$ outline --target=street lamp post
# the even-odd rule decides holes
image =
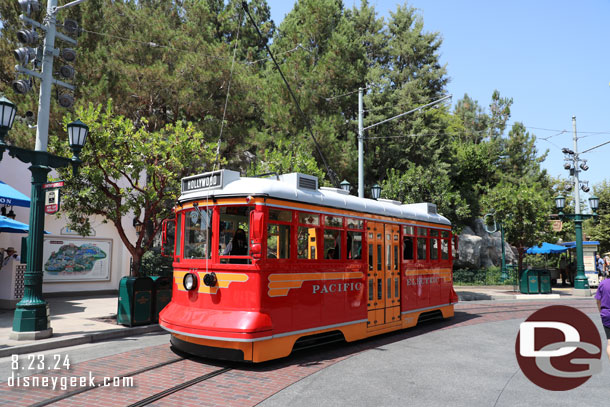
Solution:
[[[24,277],[24,296],[16,306],[13,323],[13,330],[9,338],[19,340],[41,339],[52,336],[52,329],[49,324],[48,304],[42,297],[42,267],[44,223],[44,207],[43,184],[47,182],[47,175],[53,169],[72,166],[75,174],[81,162],[79,154],[85,142],[88,131],[88,127],[79,120],[68,125],[68,131],[73,157],[69,159],[53,155],[45,151],[33,151],[5,144],[4,138],[12,127],[17,108],[13,103],[2,97],[0,101],[0,160],[7,149],[10,156],[18,159],[23,162],[32,164],[29,168],[32,174],[32,179],[29,232],[27,242],[26,271]]]
[[[583,242],[582,233],[582,224],[584,220],[593,217],[597,217],[597,211],[599,204],[599,198],[595,196],[591,196],[589,199],[591,209],[593,210],[593,214],[582,214],[577,211],[573,214],[564,214],[563,210],[565,206],[565,197],[561,196],[557,196],[555,199],[555,204],[559,212],[560,218],[572,219],[574,221],[575,229],[576,250],[577,272],[574,282],[574,294],[581,296],[591,296],[588,280],[585,274],[584,267]]]
[[[500,229],[501,235],[501,282],[503,282],[509,278],[507,271],[506,263],[505,248],[505,241],[503,225],[503,221],[495,221],[495,212],[493,209],[492,212],[485,215],[485,218],[490,217],[494,218],[494,226],[493,230],[489,229],[488,228],[486,223],[484,223],[484,227],[486,231],[491,234],[498,231],[498,224]]]

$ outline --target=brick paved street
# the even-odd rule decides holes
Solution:
[[[157,406],[253,406],[289,386],[321,370],[358,354],[390,344],[408,340],[431,332],[513,319],[524,319],[536,310],[546,306],[562,304],[577,308],[588,314],[593,314],[598,310],[593,299],[524,302],[510,301],[487,301],[458,303],[455,308],[455,317],[449,320],[430,323],[411,329],[350,344],[340,344],[298,352],[288,358],[259,365],[230,365],[234,369],[170,395],[151,404]],[[128,405],[176,385],[229,365],[219,362],[196,360],[183,360],[171,350],[170,343],[117,354],[72,365],[69,370],[50,370],[32,377],[60,378],[67,376],[87,377],[94,376],[99,382],[104,377],[117,377],[141,371],[133,377],[135,387],[98,387],[53,403],[54,406],[105,406]],[[0,387],[0,405],[23,406],[42,402],[82,388],[77,386],[53,391],[49,388],[16,386],[10,387],[5,379],[10,373],[9,371]],[[163,362],[168,364],[152,369]],[[63,349],[69,355],[71,351]]]

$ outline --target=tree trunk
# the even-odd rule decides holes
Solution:
[[[142,260],[143,250],[140,248],[134,250],[132,254],[132,259],[131,276],[134,277],[140,277],[141,262]]]
[[[520,276],[521,274],[521,273],[523,269],[523,259],[525,252],[525,247],[521,246],[519,246],[518,249],[518,271]]]

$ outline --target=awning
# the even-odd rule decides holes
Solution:
[[[29,229],[29,225],[0,215],[0,232],[13,233],[28,233]]]
[[[30,207],[30,198],[10,186],[4,182],[0,181],[0,205],[15,206],[26,207]]]
[[[566,252],[569,248],[562,246],[553,244],[545,242],[544,241],[541,245],[532,247],[526,250],[526,254],[540,254],[559,253]]]

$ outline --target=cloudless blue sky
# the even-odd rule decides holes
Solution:
[[[446,64],[450,82],[446,90],[453,95],[453,104],[466,93],[487,110],[493,90],[498,89],[502,96],[514,98],[510,123],[520,121],[538,138],[537,146],[540,152],[550,151],[543,165],[552,176],[567,178],[568,174],[563,168],[562,146],[573,149],[572,128],[572,116],[576,116],[579,150],[583,151],[610,140],[610,54],[608,45],[610,41],[610,3],[606,0],[592,0],[581,2],[562,0],[516,0],[501,2],[485,0],[412,0],[405,3],[417,9],[424,20],[425,31],[440,32],[443,41],[440,52],[442,64]],[[588,180],[591,186],[610,178],[610,143],[580,156],[588,161],[589,171],[581,173],[581,180]],[[272,16],[277,25],[292,8],[295,1],[268,0]],[[387,17],[403,2],[378,0],[371,0],[379,16]],[[343,0],[346,7],[360,6],[360,1]]]

